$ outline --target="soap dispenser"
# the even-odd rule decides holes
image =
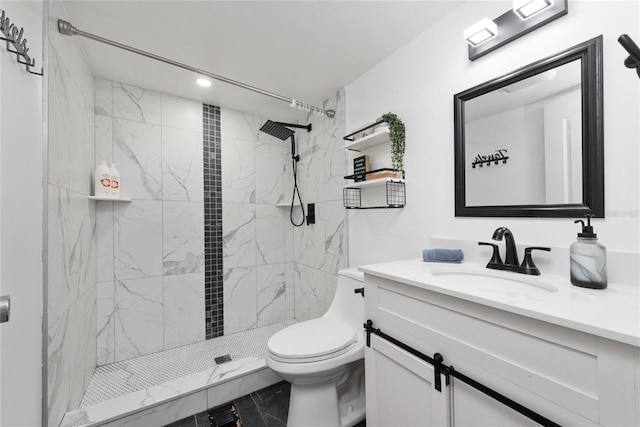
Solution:
[[[578,233],[577,237],[577,241],[570,245],[570,275],[571,283],[576,286],[597,289],[605,289],[607,286],[606,261],[606,247],[597,241],[597,235],[593,232],[593,228],[590,223],[591,215],[587,215],[587,223],[586,227],[583,220],[577,220],[573,223],[582,223],[582,232]]]
[[[112,163],[109,172],[110,173],[111,195],[112,198],[120,198],[120,172],[116,168],[115,163]]]
[[[111,197],[111,185],[110,170],[106,163],[106,160],[102,160],[101,164],[95,169],[94,194],[97,197]]]

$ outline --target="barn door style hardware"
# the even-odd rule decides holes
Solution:
[[[370,348],[370,335],[374,334],[407,352],[430,364],[434,367],[434,385],[437,391],[441,392],[442,384],[441,386],[440,374],[445,375],[446,386],[449,386],[451,377],[455,378],[508,407],[539,424],[548,427],[560,427],[560,425],[539,414],[519,403],[456,370],[453,366],[449,366],[443,363],[444,359],[442,354],[436,353],[431,357],[384,333],[378,328],[373,328],[373,320],[369,319],[363,324],[366,334],[366,345]]]

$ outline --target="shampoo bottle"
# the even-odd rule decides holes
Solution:
[[[583,220],[576,220],[575,223],[582,223],[582,232],[578,233],[577,240],[570,247],[570,269],[571,283],[576,286],[597,289],[605,289],[607,285],[606,260],[606,247],[597,241],[597,235],[593,232],[593,228],[590,223],[591,215],[587,215],[587,223],[586,227]]]
[[[94,189],[94,195],[97,197],[111,197],[111,185],[110,170],[106,163],[106,160],[102,160],[101,164],[97,167],[95,172]]]
[[[113,198],[120,198],[120,175],[119,171],[115,168],[115,163],[112,163],[109,173],[110,174],[111,196]]]

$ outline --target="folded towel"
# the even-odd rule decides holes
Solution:
[[[464,257],[463,251],[460,249],[423,249],[423,261],[429,262],[461,263]]]

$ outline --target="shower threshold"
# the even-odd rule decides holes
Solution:
[[[280,381],[280,377],[267,368],[263,357],[268,339],[278,331],[297,322],[291,319],[285,322],[228,335],[193,344],[138,357],[98,367],[95,371],[85,393],[79,409],[67,412],[59,427],[86,426],[164,425],[229,401]]]

